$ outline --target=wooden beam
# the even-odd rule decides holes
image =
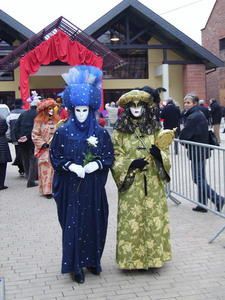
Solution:
[[[163,61],[167,61],[167,51],[164,47],[163,52]]]
[[[163,60],[162,64],[176,65],[180,65],[193,64],[203,64],[203,62],[202,61],[192,60],[194,61],[190,60]]]
[[[126,40],[127,44],[130,44],[130,29],[129,22],[129,18],[130,17],[126,16]]]
[[[130,39],[130,43],[131,43],[137,39],[137,38],[141,36],[149,30],[147,29],[145,29],[141,31],[140,32]]]
[[[164,44],[166,45],[156,45],[138,44],[128,44],[130,45],[125,44],[121,44],[113,45],[107,44],[107,47],[110,49],[182,49],[182,47],[178,47],[170,45]]]

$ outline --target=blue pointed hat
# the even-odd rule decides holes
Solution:
[[[64,73],[62,76],[67,85],[63,93],[63,99],[65,106],[71,110],[77,106],[90,106],[93,110],[97,110],[101,107],[102,91],[102,71],[99,69],[93,66],[80,65],[74,67],[70,69],[68,73]]]

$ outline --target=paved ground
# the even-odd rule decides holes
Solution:
[[[107,189],[110,209],[108,236],[102,262],[103,270],[102,275],[98,277],[87,273],[85,284],[79,285],[71,281],[69,275],[60,275],[61,247],[61,234],[56,214],[56,208],[54,200],[48,200],[38,195],[38,188],[26,188],[25,180],[19,177],[15,168],[9,164],[7,179],[8,190],[0,191],[0,277],[4,277],[5,281],[6,299],[36,300],[104,299],[151,299],[186,300],[225,299],[225,232],[212,244],[208,244],[208,240],[225,224],[225,220],[211,214],[200,214],[192,212],[190,203],[184,200],[178,208],[170,199],[168,203],[170,216],[173,259],[162,268],[149,271],[124,272],[119,270],[115,262],[115,243],[117,199],[115,185],[110,175],[107,185]]]

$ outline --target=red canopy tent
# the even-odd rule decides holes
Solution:
[[[41,65],[47,65],[55,60],[59,60],[73,66],[80,64],[84,64],[96,66],[105,70],[117,68],[126,63],[117,54],[111,51],[104,45],[90,36],[66,19],[62,17],[60,17],[19,46],[6,56],[0,59],[0,70],[11,71],[18,67],[20,64],[20,86],[21,96],[27,109],[28,105],[25,101],[29,96],[29,75],[37,72]]]
[[[29,96],[29,76],[37,72],[41,65],[47,65],[56,60],[61,60],[59,61],[65,62],[72,66],[79,65],[90,65],[102,68],[103,63],[103,59],[99,56],[96,55],[91,51],[77,41],[72,41],[65,33],[58,29],[58,32],[29,52],[25,56],[20,59],[20,89],[21,97],[24,103],[24,107],[26,108],[30,105],[26,101]]]

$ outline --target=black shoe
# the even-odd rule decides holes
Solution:
[[[198,212],[207,213],[208,211],[208,210],[200,206],[196,206],[195,208],[192,208],[192,210]]]
[[[84,283],[85,279],[84,273],[82,269],[81,269],[79,273],[75,273],[74,276],[74,281],[75,281],[80,284]]]
[[[38,186],[38,184],[34,182],[28,182],[27,184],[27,188]]]
[[[95,267],[87,267],[87,270],[93,274],[96,275],[100,275],[101,271],[97,270],[97,268]]]
[[[21,177],[24,177],[25,175],[24,171],[18,170],[20,171],[18,171]]]
[[[222,199],[221,201],[221,205],[220,202],[217,202],[216,205],[217,211],[220,212],[223,210],[223,207],[225,203],[225,200]]]
[[[43,195],[48,199],[52,199],[53,197],[53,195],[51,194],[45,194],[47,195]]]
[[[0,187],[0,190],[3,190],[9,188],[6,186],[2,186],[4,187]]]

